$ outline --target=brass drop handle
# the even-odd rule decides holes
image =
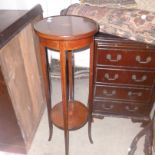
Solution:
[[[102,105],[102,106],[105,110],[109,110],[113,109],[114,105]]]
[[[128,96],[132,97],[130,96],[136,96],[141,97],[142,96],[142,92],[135,92],[129,91],[128,94]]]
[[[116,59],[112,59],[112,58],[111,54],[107,54],[106,57],[106,59],[110,61],[111,62],[117,62],[121,60],[122,59],[122,55],[120,54],[119,53],[116,57]]]
[[[142,61],[140,56],[138,56],[140,55],[136,56],[136,61],[141,64],[147,64],[152,61],[152,58],[150,56],[145,59],[147,60],[143,61]]]
[[[145,75],[142,76],[141,79],[137,79],[137,77],[134,73],[134,75],[132,75],[132,80],[136,82],[144,82],[147,78],[147,76]]]
[[[104,77],[108,80],[111,81],[117,80],[119,77],[119,75],[117,74],[113,75],[115,76],[111,78],[108,73],[105,73]]]
[[[109,92],[105,89],[104,88],[103,93],[105,96],[112,96],[116,95],[116,90],[112,90],[111,93],[107,93]]]
[[[124,108],[128,111],[133,112],[138,110],[138,107],[136,106],[133,107],[127,106]]]

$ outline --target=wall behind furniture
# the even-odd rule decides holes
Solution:
[[[39,4],[41,4],[44,12],[44,17],[52,15],[56,15],[59,14],[62,9],[67,7],[68,6],[73,3],[77,3],[79,1],[77,0],[55,0],[57,1],[51,0],[11,0],[11,2],[10,4],[10,0],[0,0],[0,9],[21,9],[19,10],[24,9],[31,9],[34,5]]]

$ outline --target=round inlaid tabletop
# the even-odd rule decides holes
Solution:
[[[85,17],[77,16],[51,16],[40,21],[34,25],[34,27],[40,37],[41,37],[54,40],[73,40],[80,39],[94,35],[98,30],[98,24],[94,21],[91,19]]]

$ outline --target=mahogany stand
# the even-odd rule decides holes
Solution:
[[[88,120],[88,124],[89,128],[88,127],[89,138],[92,143],[91,134],[91,126],[90,128],[92,118],[91,117],[92,110],[93,82],[93,64],[94,42],[93,37],[98,30],[98,24],[92,20],[84,17],[74,16],[54,16],[42,20],[34,25],[35,30],[39,37],[40,41],[40,52],[44,83],[46,96],[48,112],[49,124],[50,132],[49,141],[52,136],[53,124],[60,128],[64,130],[65,140],[65,154],[68,155],[69,153],[69,130],[77,129],[83,126]],[[90,67],[89,90],[89,95],[88,108],[78,101],[74,101],[73,83],[72,60],[72,51],[74,50],[83,48],[89,46],[90,46]],[[58,50],[60,54],[61,79],[62,95],[62,102],[58,103],[51,109],[51,102],[49,82],[48,68],[46,48],[48,48]]]

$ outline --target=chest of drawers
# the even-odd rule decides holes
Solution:
[[[102,118],[105,116],[110,116],[131,118],[135,122],[139,121],[145,123],[150,120],[150,113],[152,109],[154,103],[155,97],[155,60],[155,46],[137,42],[122,38],[100,33],[95,36],[95,41],[94,74],[94,82],[93,113],[93,117]]]

